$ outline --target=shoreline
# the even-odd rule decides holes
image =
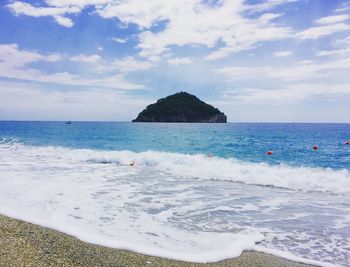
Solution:
[[[124,250],[105,247],[84,242],[72,236],[47,228],[30,223],[5,216],[0,214],[0,266],[121,266],[154,266],[191,267],[210,266],[215,267],[238,266],[244,267],[263,266],[307,267],[314,266],[289,260],[279,257],[261,252],[253,251],[245,251],[239,257],[213,263],[209,263],[205,264],[180,261],[157,257]]]

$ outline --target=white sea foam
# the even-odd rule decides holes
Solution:
[[[198,262],[211,262],[237,256],[244,250],[253,249],[271,251],[284,251],[298,255],[295,259],[308,258],[314,262],[319,260],[348,265],[350,234],[341,234],[350,228],[349,216],[350,212],[349,202],[350,184],[349,171],[283,166],[270,166],[266,164],[242,162],[232,159],[149,151],[140,153],[128,151],[102,151],[56,147],[34,147],[4,140],[0,145],[0,213],[8,215],[65,232],[88,242],[176,259]],[[320,229],[315,229],[315,222],[323,222]],[[321,219],[320,209],[327,211]],[[135,162],[135,166],[130,166],[130,162]]]
[[[76,155],[82,159],[97,163],[104,163],[127,164],[133,161],[140,167],[147,167],[166,172],[173,175],[184,177],[211,180],[220,180],[267,186],[281,187],[295,190],[310,191],[317,191],[335,193],[350,193],[350,172],[347,170],[334,170],[326,168],[292,167],[285,165],[272,166],[264,163],[255,163],[243,162],[232,158],[226,159],[215,157],[208,157],[202,154],[194,155],[149,151],[148,152],[136,153],[129,151],[99,152],[93,151],[81,150],[82,155]]]

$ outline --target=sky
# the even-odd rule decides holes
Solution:
[[[350,1],[345,0],[22,0],[0,0],[0,120],[82,120],[105,121],[130,121],[146,106],[163,97],[181,91],[189,92],[223,111],[231,122],[350,122]]]

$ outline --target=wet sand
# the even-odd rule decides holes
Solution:
[[[108,248],[87,243],[68,235],[46,228],[0,215],[0,266],[85,266],[101,266],[136,267],[147,266],[151,267],[155,266],[186,267],[214,266],[220,267],[233,266],[242,267],[267,266],[301,267],[312,266],[291,261],[271,255],[253,251],[245,252],[239,257],[222,261],[216,263],[204,264],[193,263],[171,260],[158,257],[150,256],[123,250]]]

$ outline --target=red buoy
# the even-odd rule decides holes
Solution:
[[[318,146],[316,145],[314,145],[313,148],[314,150],[318,150]]]
[[[349,145],[350,145],[350,141],[348,140],[347,139],[344,143],[344,144]]]
[[[274,153],[271,151],[267,151],[266,154],[268,155],[272,155]]]

